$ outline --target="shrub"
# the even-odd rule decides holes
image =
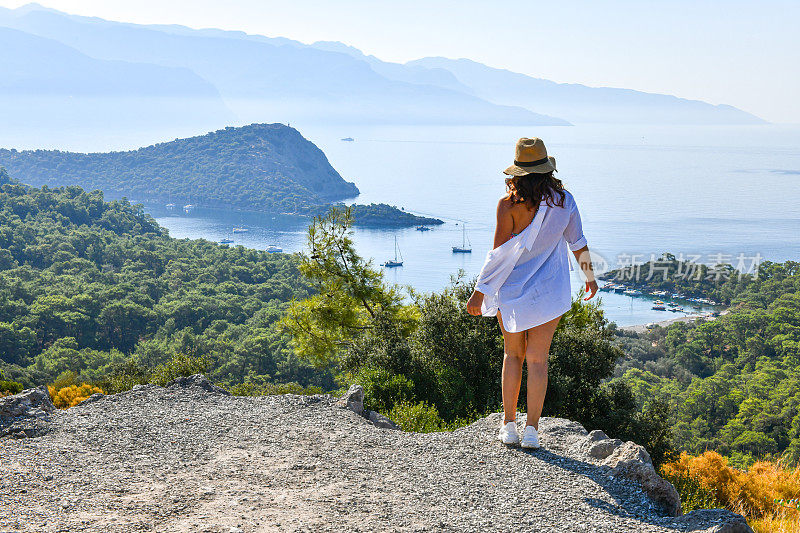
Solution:
[[[667,464],[661,467],[659,471],[660,475],[674,486],[679,493],[684,513],[690,512],[694,510],[725,507],[725,505],[719,501],[717,491],[707,486],[696,477],[692,475],[687,471],[675,470]]]
[[[212,365],[210,359],[206,356],[194,356],[178,353],[173,355],[170,360],[157,366],[150,377],[149,382],[160,386],[164,386],[175,379],[190,376],[196,374],[204,374],[208,372]]]
[[[23,388],[22,384],[17,382],[4,380],[0,380],[0,397],[10,395],[16,394],[22,392]]]
[[[212,362],[208,356],[194,356],[181,353],[176,353],[167,361],[153,368],[142,365],[135,356],[122,362],[112,364],[102,384],[110,393],[117,393],[127,391],[140,384],[152,384],[164,386],[178,377],[184,377],[196,374],[205,374],[212,368]]]
[[[98,393],[103,393],[103,390],[98,387],[85,383],[78,385],[74,384],[59,388],[52,386],[48,386],[48,390],[52,401],[55,406],[60,409],[65,409],[76,406],[93,394]]]
[[[77,374],[72,371],[64,371],[60,373],[52,384],[52,387],[56,390],[69,387],[73,385],[77,385]]]
[[[126,391],[131,389],[136,385],[149,383],[150,375],[150,371],[138,363],[135,359],[132,358],[120,363],[114,364],[102,385],[112,394]]]
[[[413,403],[405,402],[401,402],[396,404],[387,414],[388,418],[398,424],[403,431],[411,431],[423,433],[441,431],[447,429],[436,408],[423,402]]]
[[[359,370],[353,378],[352,382],[360,384],[364,391],[365,401],[370,409],[383,413],[389,413],[396,404],[410,402],[414,397],[414,384],[403,375],[395,374],[388,370],[382,368],[366,367]]]

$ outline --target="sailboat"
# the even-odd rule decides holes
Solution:
[[[466,236],[466,225],[462,222],[462,247],[454,246],[452,248],[452,253],[472,253],[471,244]],[[468,242],[470,247],[467,247]]]
[[[394,260],[389,260],[384,263],[383,266],[389,268],[394,267],[398,267],[403,266],[402,256],[399,251],[399,248],[397,242],[397,237],[395,234],[395,253]],[[399,255],[399,261],[398,258],[398,253]]]

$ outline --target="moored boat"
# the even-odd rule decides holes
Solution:
[[[452,248],[452,253],[472,253],[471,244],[466,235],[466,225],[462,223],[462,247],[454,246]],[[467,247],[468,242],[470,245],[470,247]]]
[[[395,255],[393,260],[387,260],[382,266],[389,268],[398,267],[403,266],[403,262],[402,255],[399,250],[399,247],[397,243],[397,237],[395,234]]]

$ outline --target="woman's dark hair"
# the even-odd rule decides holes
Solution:
[[[514,203],[525,203],[531,209],[538,206],[541,201],[545,200],[550,207],[563,207],[565,198],[564,187],[560,179],[555,178],[552,171],[547,173],[535,173],[522,176],[512,176],[506,179],[506,183],[508,194],[507,198]]]

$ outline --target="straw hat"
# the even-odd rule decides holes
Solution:
[[[515,176],[522,176],[537,173],[547,173],[552,171],[556,171],[555,158],[547,155],[545,146],[542,140],[538,138],[520,138],[516,145],[514,165],[511,166],[504,170],[504,174]]]

